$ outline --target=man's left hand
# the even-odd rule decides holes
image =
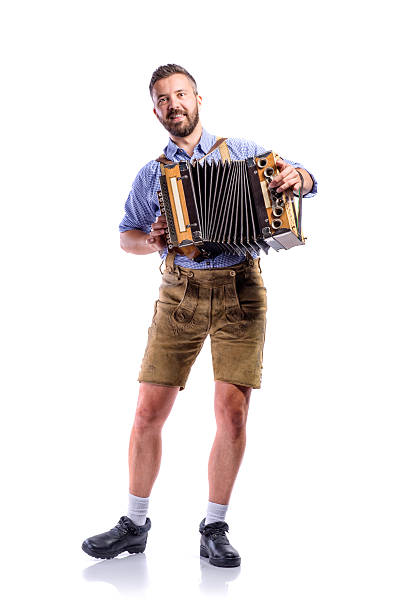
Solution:
[[[292,166],[281,159],[277,159],[276,164],[277,168],[281,171],[273,179],[269,184],[269,188],[276,188],[276,191],[280,193],[288,189],[293,189],[297,194],[301,185],[301,180],[299,175],[296,169]]]

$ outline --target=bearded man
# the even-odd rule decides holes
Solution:
[[[130,553],[144,552],[151,523],[147,515],[151,490],[158,474],[161,460],[161,432],[179,391],[184,389],[191,367],[198,355],[208,334],[210,335],[215,388],[214,407],[217,429],[208,464],[209,496],[206,515],[199,524],[200,554],[215,566],[231,567],[240,565],[240,555],[227,538],[229,527],[225,520],[231,494],[245,449],[247,416],[252,389],[260,388],[266,321],[266,289],[262,279],[259,256],[241,256],[224,253],[198,263],[182,254],[168,252],[165,238],[166,220],[159,208],[157,193],[161,168],[158,160],[152,160],[140,170],[134,181],[125,206],[125,214],[120,226],[122,249],[129,254],[144,255],[158,252],[165,268],[148,335],[148,341],[138,379],[140,383],[137,405],[129,446],[129,499],[127,512],[111,530],[89,538],[81,545],[84,551],[95,558],[111,558],[126,550]],[[180,65],[168,64],[155,69],[148,88],[153,101],[153,113],[171,136],[164,152],[164,159],[174,162],[197,160],[208,153],[213,161],[219,161],[223,149],[215,148],[216,138],[202,127],[198,111],[202,103],[194,77]],[[280,159],[277,163],[279,171],[269,186],[280,192],[290,189],[298,190],[303,178],[303,196],[313,196],[317,190],[316,180],[300,163]],[[250,141],[238,138],[227,138],[225,154],[233,160],[240,160],[265,153],[266,149]]]

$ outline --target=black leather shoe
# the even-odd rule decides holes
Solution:
[[[199,531],[201,533],[200,552],[201,556],[209,559],[210,564],[221,567],[235,567],[240,565],[241,559],[237,550],[230,544],[225,532],[230,530],[227,523],[223,521],[219,521],[205,525],[205,518],[200,522]]]
[[[148,532],[151,527],[151,521],[147,517],[145,525],[137,526],[128,516],[122,516],[116,526],[108,531],[91,537],[85,540],[82,545],[82,549],[88,554],[96,558],[106,559],[110,559],[125,551],[132,553],[139,553],[144,551],[146,547]]]

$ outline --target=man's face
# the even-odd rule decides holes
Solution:
[[[192,133],[199,121],[199,114],[198,107],[201,102],[201,97],[194,93],[191,81],[184,74],[174,74],[168,77],[158,80],[153,87],[152,94],[154,105],[153,112],[162,124],[171,135],[179,137],[185,137]]]

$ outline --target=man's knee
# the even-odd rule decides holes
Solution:
[[[216,386],[215,405],[215,411],[217,423],[219,427],[224,427],[230,429],[234,435],[240,435],[244,430],[246,425],[251,388],[235,385],[228,383],[222,383],[219,385],[217,380]]]
[[[134,424],[134,428],[139,431],[143,431],[153,429],[161,429],[165,421],[166,417],[162,419],[162,416],[155,407],[139,404],[136,410]]]
[[[134,425],[135,429],[140,430],[161,429],[169,414],[179,389],[178,387],[168,387],[146,383],[141,383],[135,417]]]

